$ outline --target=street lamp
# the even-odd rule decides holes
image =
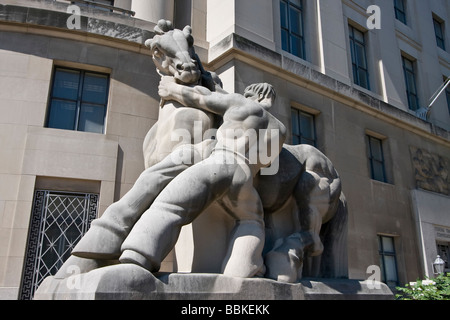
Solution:
[[[441,259],[439,255],[438,255],[436,259],[433,264],[433,268],[434,274],[439,275],[444,273],[445,262]]]

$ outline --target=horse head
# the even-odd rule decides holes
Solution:
[[[153,38],[146,41],[145,45],[150,48],[154,62],[158,72],[162,75],[174,76],[177,81],[182,84],[195,84],[199,82],[202,75],[202,71],[196,54],[193,46],[194,40],[192,36],[192,30],[190,26],[186,26],[183,30],[174,29],[171,22],[166,20],[160,20],[154,30],[156,34]]]

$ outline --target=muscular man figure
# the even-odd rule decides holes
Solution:
[[[171,78],[164,77],[160,83],[159,94],[165,100],[175,100],[182,104],[206,110],[223,116],[223,123],[217,131],[217,142],[210,156],[204,160],[185,170],[169,183],[135,225],[122,246],[122,254],[119,260],[123,263],[135,263],[153,272],[159,270],[160,264],[176,243],[182,226],[190,223],[214,201],[219,199],[227,208],[229,213],[236,219],[223,269],[224,275],[240,277],[251,277],[264,274],[264,266],[262,254],[265,239],[263,209],[259,196],[253,185],[253,178],[261,169],[269,166],[278,155],[285,141],[286,127],[266,110],[272,106],[275,95],[272,86],[265,84],[256,84],[247,88],[244,95],[216,93],[200,86],[189,87],[176,84]],[[268,162],[266,158],[268,150],[272,150]]]

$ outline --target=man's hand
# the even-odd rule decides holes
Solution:
[[[173,86],[176,86],[176,81],[174,77],[172,76],[162,76],[161,80],[158,87],[158,93],[161,98],[162,102],[161,104],[163,107],[165,101],[170,100],[173,98],[172,94],[173,90]]]

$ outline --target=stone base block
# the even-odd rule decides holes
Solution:
[[[100,268],[86,273],[74,275],[63,279],[52,277],[46,278],[36,292],[34,298],[36,300],[334,300],[338,299],[361,300],[373,299],[393,300],[393,294],[384,283],[376,283],[375,288],[371,288],[368,282],[344,279],[304,280],[296,284],[287,284],[261,278],[244,279],[227,277],[219,274],[184,274],[180,273],[160,274],[153,274],[138,266],[130,264],[123,264]]]

